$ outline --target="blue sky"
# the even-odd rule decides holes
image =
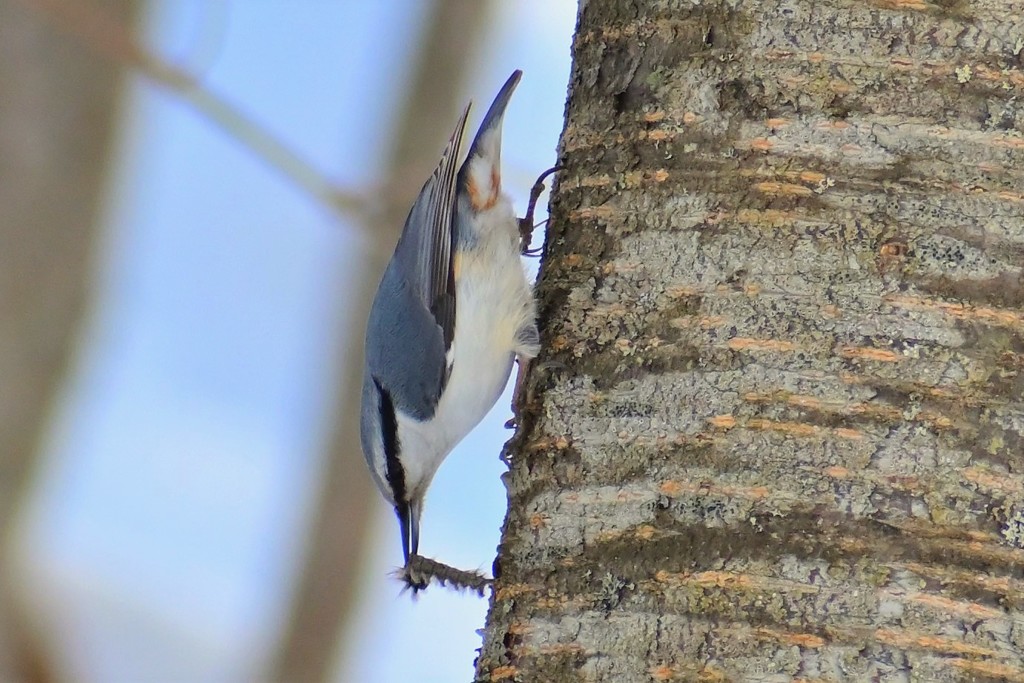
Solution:
[[[355,227],[338,218],[175,96],[135,78],[123,101],[116,166],[110,175],[104,241],[96,263],[95,304],[69,387],[57,409],[44,462],[22,526],[29,584],[48,630],[60,636],[59,658],[71,678],[83,681],[231,681],[252,679],[277,633],[315,485],[339,361],[356,355],[340,346],[349,278],[379,276],[358,271],[365,244]],[[424,3],[414,0],[371,3],[168,0],[152,2],[142,30],[156,52],[204,76],[204,81],[347,190],[373,187]],[[375,494],[374,542],[365,564],[351,639],[339,647],[337,681],[468,681],[487,602],[473,597],[432,589],[414,603],[387,574],[402,561],[394,515]],[[512,69],[526,72],[505,118],[504,157],[506,188],[522,213],[533,177],[553,163],[565,99],[575,2],[533,0],[502,4],[492,31],[482,42],[466,99],[475,99],[471,128]],[[432,486],[424,519],[423,546],[426,553],[460,567],[490,567],[506,502],[497,455],[508,434],[501,425],[509,415],[507,395],[480,427],[449,457]]]

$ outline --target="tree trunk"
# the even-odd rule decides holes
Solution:
[[[495,571],[496,579],[477,681],[1024,681],[1024,11],[1022,1],[868,0],[863,2],[666,0],[590,0],[583,5],[574,43],[574,67],[546,254],[538,287],[543,346],[507,476],[510,505]]]

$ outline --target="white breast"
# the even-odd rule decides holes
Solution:
[[[453,447],[476,426],[499,398],[508,380],[516,352],[523,352],[516,340],[517,332],[525,325],[532,323],[535,316],[533,300],[520,258],[518,231],[511,204],[504,196],[493,208],[480,214],[479,239],[471,248],[460,250],[455,261],[456,287],[456,313],[455,336],[449,353],[452,371],[433,418],[422,423],[399,416],[398,425],[407,482],[411,489],[425,490],[437,468]]]

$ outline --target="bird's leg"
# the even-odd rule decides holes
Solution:
[[[514,388],[512,403],[512,409],[518,415],[525,405],[526,393],[526,382],[532,359],[519,355],[517,358],[517,376]]]
[[[526,399],[526,380],[532,360],[532,359],[518,354],[516,355],[517,367],[517,373],[511,406],[514,415],[505,424],[505,428],[512,429],[516,427],[521,410],[524,408]]]
[[[545,190],[544,180],[550,175],[560,170],[562,167],[556,166],[543,172],[531,188],[529,200],[526,213],[523,218],[518,219],[519,230],[521,239],[521,252],[525,255],[532,256],[539,255],[537,251],[531,250],[532,234],[535,227],[534,222],[534,214],[539,197]]]

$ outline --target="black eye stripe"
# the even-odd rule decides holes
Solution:
[[[386,472],[386,479],[391,488],[396,506],[406,504],[405,476],[404,469],[398,457],[399,449],[398,427],[395,409],[390,393],[383,387],[377,379],[372,378],[380,396],[379,408],[383,447],[385,456]]]

